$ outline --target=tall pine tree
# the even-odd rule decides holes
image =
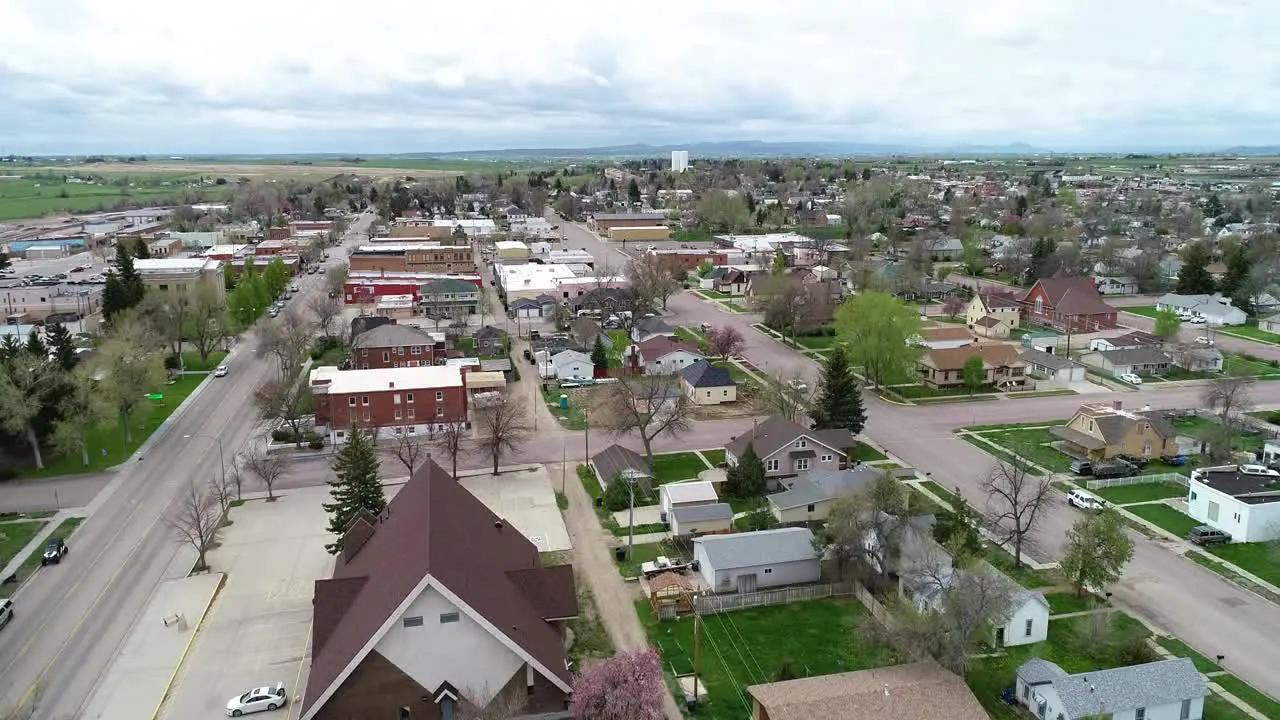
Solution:
[[[75,367],[79,359],[72,335],[68,329],[60,323],[54,323],[47,328],[46,340],[54,362],[64,371],[69,372]]]
[[[731,497],[746,498],[764,496],[767,486],[766,470],[762,462],[756,453],[753,446],[749,444],[741,457],[728,471],[726,477],[726,490]]]
[[[114,316],[139,304],[145,295],[145,286],[135,267],[133,257],[124,243],[118,243],[116,247],[116,256],[114,262],[114,272],[108,273],[103,293],[102,306],[104,318],[109,322]]]
[[[1211,261],[1211,257],[1202,243],[1196,242],[1185,248],[1182,254],[1182,260],[1183,264],[1178,273],[1177,282],[1175,291],[1179,294],[1207,294],[1215,291],[1215,283],[1207,268]]]
[[[608,358],[606,349],[603,342],[603,330],[597,334],[592,350],[591,355],[592,363],[597,372],[602,372],[608,368]]]
[[[853,373],[846,354],[842,348],[837,347],[825,360],[822,379],[818,397],[810,414],[813,420],[813,429],[846,429],[855,434],[861,433],[865,425],[866,417],[859,386]]]
[[[329,531],[337,536],[335,541],[326,545],[326,550],[332,554],[338,554],[342,549],[342,539],[351,521],[361,513],[376,517],[386,508],[386,500],[379,478],[380,461],[376,457],[372,439],[364,429],[359,427],[351,429],[349,441],[337,451],[332,467],[336,477],[330,481],[330,492],[333,502],[324,504],[323,508],[330,516]]]

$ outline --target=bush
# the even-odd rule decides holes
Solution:
[[[294,442],[298,439],[296,434],[291,430],[287,428],[277,428],[271,432],[272,440],[279,443]]]
[[[1120,641],[1117,654],[1122,663],[1127,666],[1150,663],[1160,659],[1159,655],[1143,635],[1139,634],[1132,634]]]
[[[313,450],[320,450],[324,448],[324,441],[319,438],[314,438],[308,442],[308,447]]]

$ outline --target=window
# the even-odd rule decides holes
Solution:
[[[442,407],[437,407],[436,410],[436,417],[443,417],[445,413],[444,412],[444,408]]]
[[[1135,709],[1134,714],[1134,720],[1146,720],[1146,715],[1145,708],[1141,707]]]
[[[443,391],[436,391],[435,396],[435,401],[440,402],[444,400],[444,395]]]
[[[441,624],[456,623],[460,621],[460,616],[458,612],[450,612],[448,613],[441,613],[439,617],[439,621]]]
[[[1033,626],[1034,622],[1033,619],[1027,619],[1025,622],[1025,628],[1024,633],[1025,637],[1031,637],[1033,630]]]
[[[1195,501],[1197,499],[1197,495],[1193,490],[1190,494],[1190,499],[1191,501]]]
[[[807,505],[807,512],[811,513],[815,511],[815,504],[811,504]]]
[[[771,459],[765,462],[766,471],[771,472],[776,472],[779,468],[779,461],[776,459]]]
[[[1211,521],[1217,522],[1219,513],[1219,505],[1217,502],[1209,501],[1207,509],[1207,518]]]
[[[810,462],[809,458],[801,458],[796,460],[795,465],[795,470],[810,470]]]
[[[407,404],[413,404],[414,402],[414,394],[412,393],[407,393],[406,396],[406,400]]]
[[[410,355],[421,355],[421,346],[415,346],[410,346]]]
[[[1191,700],[1187,699],[1184,699],[1181,704],[1179,720],[1189,720],[1190,716],[1190,710]]]
[[[385,350],[382,353],[382,358],[383,362],[389,362],[390,360],[390,352]]]
[[[772,573],[772,569],[770,568],[765,568],[763,572],[767,575]]]
[[[821,457],[821,462],[830,462],[834,459],[832,454],[823,454]]]
[[[406,354],[405,347],[401,345],[398,349],[398,354],[402,356]]]
[[[415,409],[413,408],[408,408],[407,413],[407,418],[410,419],[414,419],[415,417]]]
[[[407,616],[402,619],[402,625],[407,628],[410,627],[421,627],[424,623],[422,616]]]
[[[361,396],[361,406],[369,406],[370,404],[369,396],[365,395]]]
[[[356,405],[356,399],[353,395],[348,398],[349,402],[349,406],[351,407],[355,407]]]
[[[361,357],[367,357],[368,355],[368,349],[366,348],[361,348]]]
[[[797,448],[807,448],[807,439],[798,439],[794,446]]]
[[[394,420],[398,420],[402,419],[402,411],[398,408],[397,407],[394,411]]]

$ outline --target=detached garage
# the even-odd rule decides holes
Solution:
[[[813,546],[813,533],[806,528],[793,527],[762,531],[700,537],[693,540],[695,557],[703,583],[717,593],[738,592],[750,592],[769,587],[815,582],[820,578],[819,557]]]

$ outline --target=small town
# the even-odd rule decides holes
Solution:
[[[283,720],[1095,720],[1280,720],[1280,582],[1280,151],[1267,141],[1155,140],[1105,152],[1037,130],[947,143],[796,142],[779,133],[651,135],[627,125],[598,144],[546,135],[386,135],[403,153],[299,124],[295,136],[245,134],[245,149],[268,138],[281,149],[246,155],[235,136],[209,135],[117,136],[88,116],[38,130],[13,119],[0,155],[0,677],[0,720],[184,720],[255,715]],[[481,125],[503,122],[450,95],[440,116]],[[16,9],[17,27],[47,35],[46,20]],[[696,9],[690,25],[714,32],[715,16]],[[46,95],[30,96],[32,118],[45,114]]]

